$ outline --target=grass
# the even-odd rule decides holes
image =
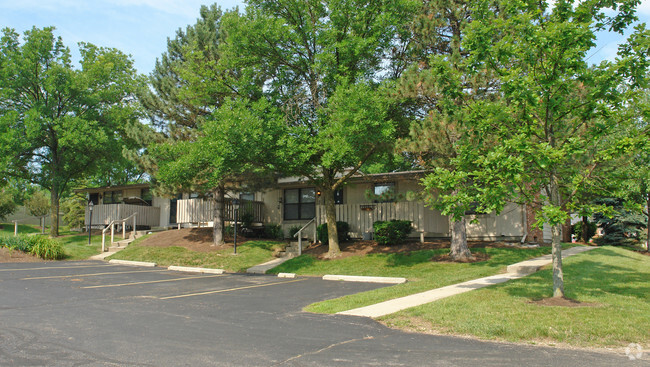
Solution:
[[[546,269],[521,279],[452,297],[383,317],[381,320],[390,326],[417,330],[430,329],[440,333],[470,335],[485,339],[493,339],[517,342],[560,344],[587,347],[621,347],[633,342],[646,345],[650,339],[650,285],[650,257],[615,247],[603,247],[565,259],[563,267],[566,297],[582,302],[595,303],[596,307],[554,307],[535,304],[529,301],[552,296],[552,270]]]
[[[107,258],[112,259],[155,262],[160,266],[168,266],[172,265],[197,267],[218,268],[233,272],[241,272],[252,266],[271,260],[276,249],[280,248],[285,243],[273,241],[248,241],[237,246],[238,254],[233,254],[233,249],[229,248],[207,252],[199,252],[180,247],[160,247],[140,246],[139,243],[144,237],[133,242],[125,249]]]
[[[323,313],[334,313],[420,292],[495,274],[504,271],[507,265],[550,253],[550,247],[526,249],[504,248],[476,248],[471,251],[488,253],[490,260],[473,263],[438,263],[430,261],[431,257],[448,253],[449,249],[421,250],[406,254],[401,253],[385,254],[371,254],[324,261],[317,259],[310,255],[303,255],[288,261],[270,270],[271,273],[288,272],[304,275],[320,275],[329,274],[404,277],[408,279],[409,283],[374,290],[316,303],[305,307],[307,311]]]

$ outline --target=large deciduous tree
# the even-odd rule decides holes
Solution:
[[[397,122],[398,108],[390,103],[388,93],[382,84],[399,76],[405,67],[403,56],[408,52],[409,31],[407,26],[417,8],[417,2],[405,0],[369,1],[365,0],[343,1],[252,0],[248,2],[245,13],[228,31],[226,45],[234,63],[243,68],[254,68],[264,79],[264,92],[267,98],[282,109],[285,121],[296,144],[302,151],[294,156],[302,165],[298,173],[306,178],[320,191],[326,214],[330,258],[340,254],[336,223],[334,191],[342,187],[348,178],[381,152],[389,149],[396,136],[404,130]]]
[[[59,210],[59,199],[73,181],[102,171],[111,165],[112,159],[121,159],[124,132],[126,124],[135,123],[138,111],[133,99],[137,78],[131,58],[115,49],[102,48],[86,43],[79,43],[80,59],[80,68],[73,68],[70,51],[63,43],[60,37],[54,37],[53,28],[33,29],[24,33],[23,40],[13,29],[4,29],[0,47],[0,156],[5,164],[0,169],[3,175],[26,179],[50,191],[52,223],[51,236],[58,236]]]
[[[525,162],[522,182],[530,184],[522,187],[522,197],[534,198],[541,189],[545,199],[541,206],[542,219],[552,227],[553,297],[564,297],[561,249],[561,228],[575,205],[577,194],[600,175],[602,166],[616,157],[625,147],[613,140],[618,138],[623,127],[629,120],[625,107],[644,83],[648,64],[648,33],[641,25],[620,49],[618,58],[612,62],[605,61],[597,65],[590,65],[587,60],[595,45],[595,32],[608,30],[622,32],[634,19],[634,8],[638,1],[593,1],[575,2],[560,0],[551,5],[546,1],[499,2],[500,14],[495,14],[490,1],[478,1],[473,14],[474,18],[464,44],[471,53],[472,67],[476,70],[490,69],[499,76],[501,98],[496,102],[502,118],[490,120],[487,125],[500,135],[500,141]],[[611,13],[605,7],[616,9]]]

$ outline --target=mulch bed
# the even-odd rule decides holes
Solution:
[[[11,250],[7,248],[1,247],[0,250],[0,263],[5,263],[28,262],[42,262],[46,261],[38,257],[21,251],[15,250]]]
[[[212,228],[185,228],[178,230],[171,230],[159,232],[153,234],[139,243],[140,246],[159,247],[183,247],[189,250],[200,252],[211,252],[222,249],[229,248],[233,248],[233,238],[225,237],[226,244],[219,246],[213,246],[213,241]],[[238,235],[237,240],[238,246],[252,239]]]

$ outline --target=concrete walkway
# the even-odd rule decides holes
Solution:
[[[551,254],[507,266],[507,273],[481,278],[424,292],[390,300],[373,305],[340,312],[338,314],[361,316],[376,318],[382,316],[435,301],[444,298],[478,289],[492,285],[506,282],[510,280],[524,277],[539,270],[542,267],[552,262],[552,256]],[[597,247],[575,247],[562,251],[562,257],[564,258],[597,248]]]
[[[283,256],[285,257],[277,258],[272,260],[252,267],[247,269],[246,273],[257,274],[265,274],[267,270],[275,267],[287,261],[294,257],[290,256]]]

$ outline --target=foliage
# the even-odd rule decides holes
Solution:
[[[57,260],[61,259],[65,256],[63,247],[61,243],[57,240],[42,236],[31,236],[25,238],[31,244],[30,252],[31,254],[39,257],[46,260]]]
[[[31,215],[37,217],[41,217],[47,215],[50,211],[50,199],[45,191],[36,191],[29,197],[25,201],[25,206]]]
[[[8,216],[14,213],[16,209],[17,205],[14,201],[13,195],[5,188],[0,189],[0,219],[4,220]]]
[[[624,206],[624,200],[608,198],[599,200],[601,204],[613,209],[614,214],[610,215],[600,212],[594,214],[594,220],[597,225],[602,228],[604,232],[603,236],[595,240],[600,245],[612,245],[616,246],[625,245],[638,240],[640,232],[645,228],[647,218],[643,215]]]
[[[103,171],[110,167],[113,161],[121,157],[122,149],[127,143],[124,132],[127,124],[137,124],[138,113],[133,96],[138,82],[132,60],[126,55],[115,49],[98,47],[88,43],[79,43],[80,69],[73,68],[70,50],[64,46],[62,39],[54,36],[54,29],[50,27],[41,29],[34,27],[21,37],[12,29],[4,28],[0,48],[0,161],[5,162],[0,168],[3,177],[14,177],[30,181],[51,192],[52,219],[51,236],[58,236],[59,198],[66,192],[71,182]]]
[[[376,221],[373,223],[374,237],[378,244],[383,245],[396,245],[404,241],[413,230],[412,222],[407,220],[394,220],[388,221]]]
[[[503,1],[495,6],[493,0],[477,1],[463,46],[470,53],[469,64],[472,71],[488,70],[499,77],[498,90],[501,98],[482,106],[476,120],[480,131],[492,131],[503,149],[521,161],[525,169],[518,172],[520,198],[541,208],[542,221],[551,224],[554,250],[554,294],[559,297],[564,294],[560,244],[561,226],[569,217],[569,213],[584,204],[577,199],[602,190],[601,182],[608,177],[607,165],[631,147],[629,137],[625,137],[626,125],[633,120],[624,106],[639,97],[640,87],[644,86],[648,63],[647,32],[643,26],[638,26],[625,45],[621,46],[617,60],[590,66],[587,55],[593,50],[596,32],[607,30],[622,33],[635,18],[635,1],[614,1],[609,4],[588,2],[574,3],[563,1],[553,3],[526,1],[515,3]]]
[[[589,221],[587,222],[587,226],[586,239],[582,238],[583,236],[583,230],[584,222],[576,222],[572,227],[572,234],[575,235],[576,239],[579,241],[587,242],[596,234],[598,226],[595,222]]]
[[[63,214],[63,221],[71,228],[82,228],[85,224],[85,212],[87,204],[85,198],[75,197],[69,197],[62,200],[61,205],[61,210]]]
[[[336,221],[336,225],[338,238],[339,242],[343,242],[349,240],[349,235],[350,227],[348,223],[343,221]],[[328,231],[327,224],[325,223],[317,227],[317,240],[323,244],[327,244],[329,239],[328,235]]]
[[[284,233],[281,225],[273,223],[270,223],[265,225],[264,229],[264,233],[266,238],[271,239],[280,240],[284,238]]]
[[[231,17],[223,50],[232,64],[244,70],[253,70],[264,87],[266,97],[278,106],[293,139],[290,153],[286,147],[280,150],[295,164],[294,169],[322,192],[321,199],[326,209],[326,221],[328,225],[330,256],[336,256],[339,252],[334,210],[334,192],[363,165],[379,157],[381,152],[389,152],[395,136],[402,132],[400,106],[389,98],[389,80],[397,78],[404,68],[403,57],[408,50],[408,23],[417,8],[417,2],[408,0],[375,1],[357,0],[347,2],[327,1],[256,0],[247,2],[245,14]]]
[[[295,226],[291,226],[288,230],[289,239],[293,240],[294,238],[294,237],[302,227],[298,225],[293,225]]]
[[[12,237],[8,236],[0,236],[0,247],[6,247],[14,250],[18,250],[23,252],[27,252],[46,260],[57,260],[61,259],[65,256],[62,244],[57,240],[38,235],[26,236],[21,236]]]
[[[248,210],[248,208],[247,208],[243,210],[243,211],[239,216],[239,220],[242,224],[241,223],[242,228],[246,228],[250,229],[254,220],[254,215],[252,211],[253,210]]]

